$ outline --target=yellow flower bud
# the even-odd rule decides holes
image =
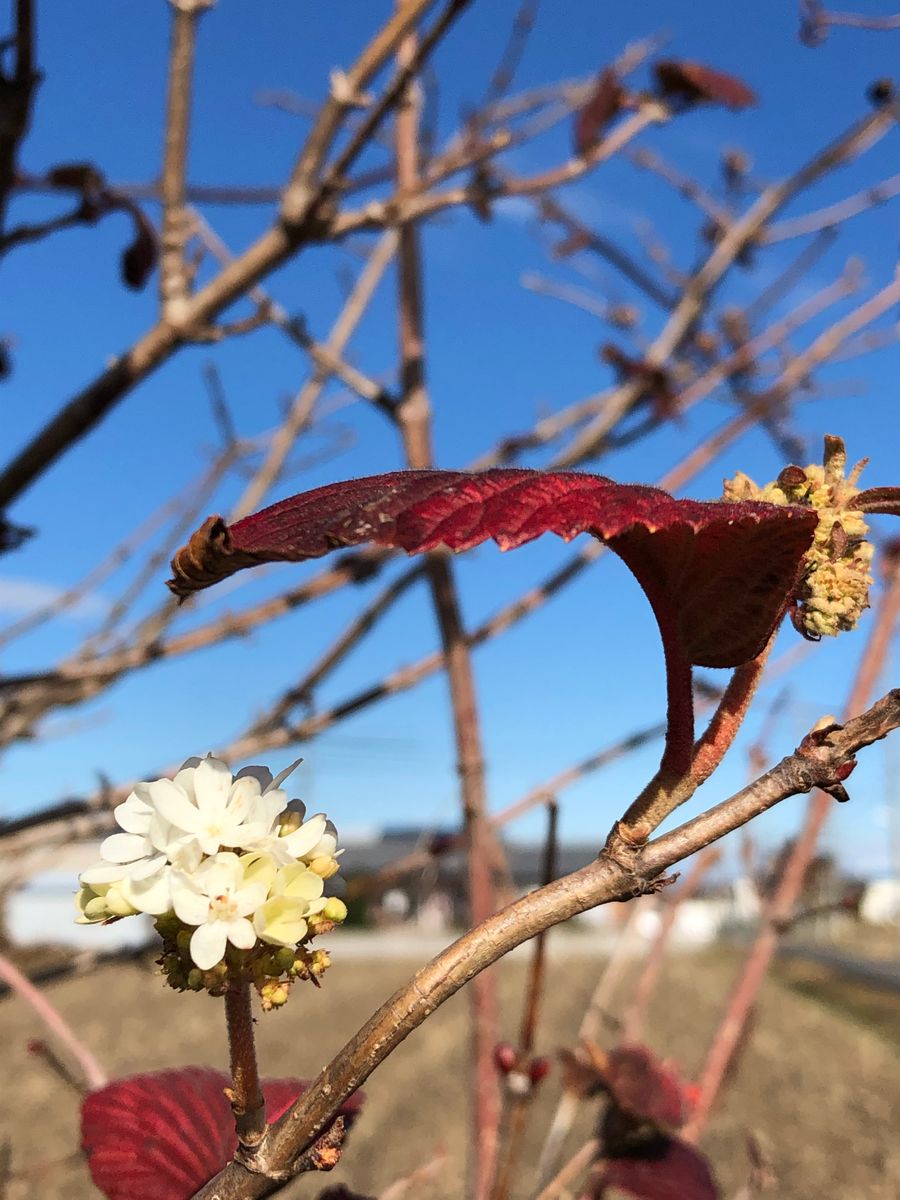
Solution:
[[[341,923],[346,919],[348,912],[346,904],[339,897],[330,897],[322,912],[322,916],[335,923]]]
[[[320,857],[313,860],[309,865],[310,870],[324,880],[331,879],[339,870],[339,864],[336,858],[332,857]]]

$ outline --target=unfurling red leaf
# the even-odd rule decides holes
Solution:
[[[678,1129],[687,1117],[683,1086],[674,1071],[663,1065],[647,1047],[639,1045],[617,1047],[609,1052],[605,1077],[605,1084],[613,1104],[622,1111],[641,1120],[650,1122],[661,1129]]]
[[[94,1183],[109,1200],[188,1200],[232,1159],[237,1143],[232,1111],[224,1090],[231,1083],[227,1075],[211,1069],[190,1067],[124,1078],[88,1095],[82,1104],[82,1145]],[[276,1120],[308,1086],[305,1081],[285,1079],[262,1082],[269,1122]],[[359,1108],[362,1096],[356,1095],[341,1110],[348,1124]]]
[[[877,487],[862,491],[853,499],[853,507],[867,513],[889,515],[900,515],[900,488],[886,486],[884,487]]]
[[[675,1138],[662,1138],[648,1144],[645,1154],[604,1159],[604,1168],[598,1180],[595,1196],[603,1196],[607,1188],[615,1188],[638,1200],[718,1200],[719,1193],[706,1158],[691,1146]]]
[[[588,100],[576,114],[573,133],[576,152],[581,156],[588,154],[598,143],[601,135],[606,126],[622,109],[626,97],[626,93],[616,72],[612,67],[608,67],[599,74],[595,87]]]
[[[173,559],[170,589],[182,598],[244,568],[271,561],[301,561],[369,541],[417,554],[443,547],[462,552],[491,538],[504,550],[517,547],[548,531],[568,540],[585,531],[606,542],[631,568],[653,605],[657,618],[675,631],[690,662],[700,666],[727,667],[747,661],[760,651],[782,614],[818,519],[813,510],[748,501],[733,503],[679,500],[654,487],[617,483],[598,475],[503,469],[476,474],[452,471],[395,472],[332,484],[289,498],[230,526],[220,517],[210,517]]]
[[[685,60],[665,60],[655,63],[654,68],[660,92],[667,98],[688,105],[703,102],[719,103],[736,110],[755,105],[757,101],[756,93],[739,79],[731,75],[717,71],[703,64]]]

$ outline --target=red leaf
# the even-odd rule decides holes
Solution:
[[[232,1112],[224,1090],[231,1083],[225,1074],[208,1068],[190,1067],[145,1074],[119,1080],[87,1096],[82,1105],[82,1145],[94,1183],[109,1200],[188,1200],[232,1158],[237,1145]],[[279,1079],[262,1082],[270,1123],[280,1117],[308,1085],[304,1080]],[[353,1117],[361,1104],[361,1096],[356,1095],[341,1109],[345,1116]]]
[[[731,75],[716,71],[703,64],[685,60],[665,60],[655,63],[654,68],[660,92],[667,97],[689,105],[700,102],[719,103],[736,110],[755,105],[758,99],[755,92],[739,79]]]
[[[581,156],[588,154],[599,142],[601,134],[606,126],[622,109],[626,93],[616,72],[612,67],[607,67],[599,75],[592,94],[576,115],[573,132],[576,152]]]
[[[249,566],[271,561],[301,561],[369,541],[419,554],[443,546],[462,552],[492,537],[503,550],[515,548],[549,531],[569,540],[585,530],[604,541],[625,560],[655,604],[676,627],[691,663],[717,668],[736,665],[757,655],[780,617],[818,519],[812,510],[747,501],[732,503],[678,500],[657,488],[617,483],[598,475],[502,469],[476,474],[451,471],[396,472],[328,485],[284,500],[229,527],[221,517],[210,517],[175,556],[169,588],[182,598]]]
[[[613,1187],[638,1200],[718,1200],[719,1193],[706,1158],[692,1147],[677,1139],[665,1137],[650,1144],[646,1155],[606,1159],[596,1194],[602,1196],[604,1189]]]
[[[129,208],[134,224],[134,237],[122,253],[120,263],[122,281],[132,290],[142,290],[156,266],[158,258],[158,243],[154,226],[140,209],[135,205]]]
[[[888,487],[875,487],[861,492],[853,499],[853,507],[862,511],[875,514],[894,515],[900,515],[900,488],[887,486]]]
[[[648,1121],[661,1128],[679,1128],[686,1118],[686,1106],[683,1087],[675,1072],[663,1065],[646,1046],[619,1046],[609,1052],[605,1080],[612,1102],[621,1110],[644,1121]]]

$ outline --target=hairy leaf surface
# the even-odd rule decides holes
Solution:
[[[229,526],[219,517],[210,518],[174,557],[170,588],[181,598],[257,563],[314,559],[336,548],[371,542],[417,554],[442,548],[463,552],[490,538],[507,551],[550,531],[568,541],[585,531],[606,542],[628,564],[647,593],[661,624],[675,627],[691,663],[711,667],[734,666],[757,655],[780,618],[816,524],[815,514],[806,509],[753,502],[725,503],[675,499],[661,489],[617,482],[592,474],[501,469],[478,474],[452,471],[395,472],[331,484],[287,499]]]
[[[226,1074],[207,1068],[191,1067],[138,1075],[119,1080],[87,1096],[82,1105],[82,1145],[94,1183],[109,1200],[188,1200],[230,1161],[237,1146],[233,1115],[224,1090],[231,1084]],[[303,1080],[281,1079],[262,1082],[269,1122],[276,1120],[309,1085]],[[340,1111],[350,1118],[358,1111],[362,1096],[356,1095]]]

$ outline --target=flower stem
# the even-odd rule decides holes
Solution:
[[[233,984],[225,994],[225,1009],[228,1032],[232,1081],[231,1102],[240,1146],[254,1152],[266,1131],[265,1103],[260,1086],[256,1056],[250,989],[247,983]]]

